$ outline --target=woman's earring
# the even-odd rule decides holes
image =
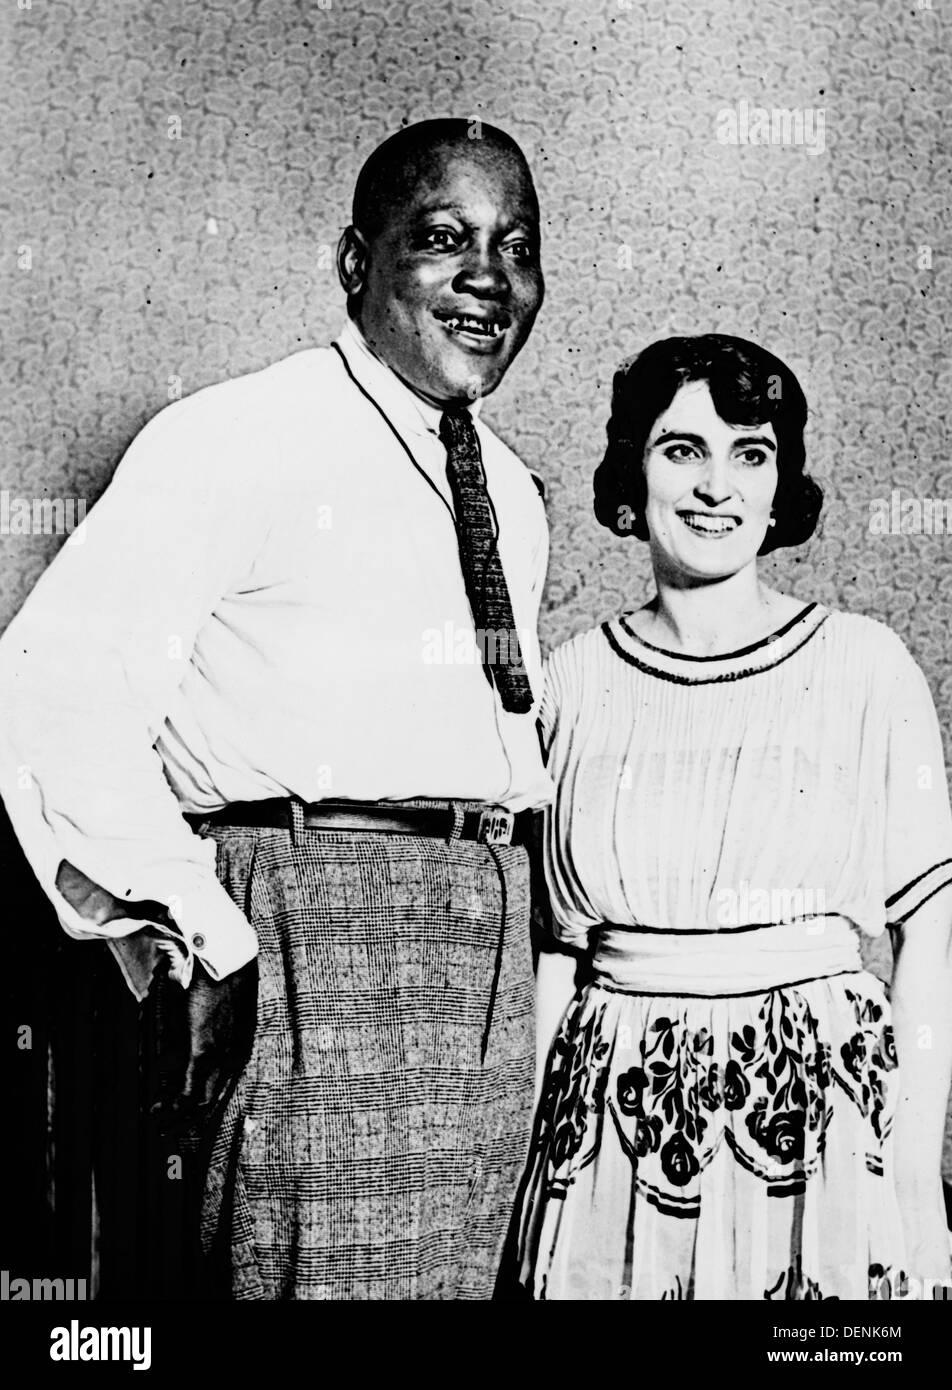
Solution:
[[[776,524],[776,519],[772,512],[768,522],[768,527],[774,527]]]

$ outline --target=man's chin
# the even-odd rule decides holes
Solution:
[[[473,371],[465,375],[455,370],[451,373],[441,374],[438,383],[434,380],[433,387],[424,389],[426,394],[448,405],[469,405],[494,391],[502,379],[504,372],[485,373]]]
[[[412,390],[435,406],[470,404],[494,391],[503,379],[509,361],[490,360],[458,351],[453,353],[452,358],[428,356],[413,363],[392,358],[384,351],[378,351],[371,345],[377,354]]]

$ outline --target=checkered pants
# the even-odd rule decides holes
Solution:
[[[211,1153],[202,1214],[202,1246],[229,1252],[231,1296],[238,1299],[489,1299],[528,1146],[534,1049],[527,854],[525,849],[430,838],[306,830],[296,812],[295,831],[211,826],[202,831],[218,840],[218,875],[258,932],[260,974],[257,1031],[253,1054],[228,1103]]]

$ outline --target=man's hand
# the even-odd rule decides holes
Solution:
[[[160,1096],[152,1108],[162,1130],[199,1132],[213,1115],[229,1087],[249,1059],[255,1036],[258,977],[256,960],[216,983],[200,966],[196,968],[187,993],[184,1018],[178,1009],[163,1010],[165,1028],[175,1035],[160,1042],[160,1069],[164,1060],[171,1068],[163,1075]],[[181,933],[162,905],[152,901],[127,902],[114,896],[64,859],[59,866],[56,882],[57,889],[82,918],[99,926],[119,919],[147,919],[162,924],[181,940]],[[172,941],[149,926],[131,938],[141,952],[148,952],[148,976]],[[165,955],[170,969],[177,957]]]
[[[153,1108],[163,1131],[200,1131],[212,1119],[230,1087],[249,1059],[254,1042],[257,1006],[258,972],[257,960],[253,960],[236,972],[217,982],[210,979],[202,968],[197,968],[187,992],[186,1012],[187,1030],[187,1057],[184,1074],[166,1083],[163,1094]]]
[[[159,963],[163,960],[185,962],[184,945],[174,944],[181,941],[181,933],[162,904],[151,900],[130,901],[119,898],[93,881],[68,861],[62,860],[59,866],[56,879],[56,889],[82,919],[100,928],[111,921],[130,920],[144,920],[148,924],[140,930],[113,940],[112,945],[128,981],[141,1001],[148,991]],[[169,949],[177,954],[168,957]]]

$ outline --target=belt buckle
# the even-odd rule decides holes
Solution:
[[[508,846],[512,844],[515,816],[513,812],[501,807],[483,808],[480,814],[477,835],[477,839],[479,843]]]

